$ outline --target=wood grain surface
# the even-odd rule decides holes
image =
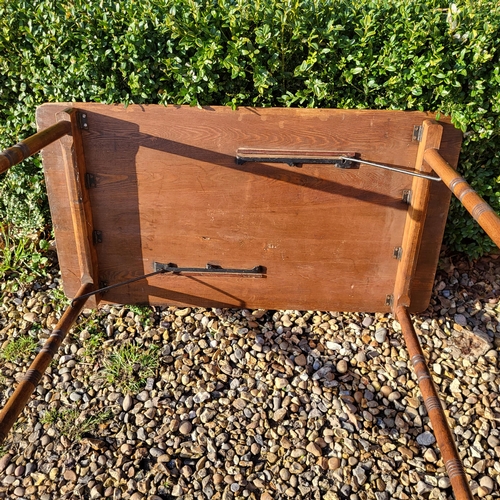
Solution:
[[[354,151],[361,159],[414,169],[419,142],[411,140],[414,126],[435,115],[417,112],[316,109],[241,108],[235,111],[224,107],[193,108],[181,106],[112,106],[92,103],[44,104],[36,113],[40,130],[55,123],[55,115],[71,105],[87,112],[89,128],[82,133],[87,172],[95,174],[97,186],[88,190],[94,228],[102,232],[102,243],[96,245],[100,281],[108,285],[153,271],[153,262],[174,263],[183,267],[204,267],[208,262],[228,268],[249,268],[260,264],[266,268],[266,278],[206,276],[158,276],[107,292],[101,299],[108,302],[192,305],[215,307],[356,311],[388,311],[386,296],[393,293],[398,262],[393,256],[394,247],[401,246],[408,207],[402,200],[403,190],[411,189],[412,177],[363,165],[348,171],[330,165],[304,164],[301,168],[280,164],[250,162],[238,166],[234,158],[239,147],[288,151]],[[43,150],[43,161],[65,291],[71,298],[79,288],[79,271],[60,146],[54,143]],[[425,309],[429,302],[450,196],[447,187],[433,182],[420,253],[412,287],[410,311]],[[462,135],[442,117],[443,133],[440,154],[454,167],[457,163]]]

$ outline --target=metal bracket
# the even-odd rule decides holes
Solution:
[[[391,307],[393,306],[393,295],[391,294],[389,295],[387,295],[385,301],[385,305]]]
[[[90,173],[86,173],[85,176],[85,185],[87,189],[93,188],[97,187],[96,175]]]
[[[265,273],[265,268],[262,266],[256,266],[250,269],[226,269],[216,265],[211,264],[207,264],[205,268],[187,267],[182,268],[173,263],[163,264],[154,261],[153,267],[155,272],[163,271],[162,272],[177,274],[217,274],[243,276],[241,275],[249,276],[263,276]]]
[[[403,251],[402,247],[398,246],[399,247],[395,247],[393,251],[393,257],[398,260],[401,260],[402,255]]]
[[[410,190],[403,190],[402,197],[402,201],[407,204],[410,205],[411,203],[411,199],[412,191]]]
[[[102,236],[102,232],[98,230],[94,230],[92,234],[93,238],[93,242],[94,244],[98,244],[102,243],[103,239]]]
[[[415,125],[413,129],[413,131],[412,140],[420,142],[422,138],[423,130],[423,126],[419,125]]]
[[[267,149],[238,148],[235,159],[237,165],[241,165],[248,162],[265,163],[283,163],[293,167],[300,167],[304,164],[332,164],[339,168],[346,169],[359,168],[359,166],[351,162],[350,157],[354,158],[355,153],[324,151],[277,150]]]
[[[82,112],[78,112],[77,115],[78,124],[80,129],[87,130],[89,129],[87,114],[88,113]]]

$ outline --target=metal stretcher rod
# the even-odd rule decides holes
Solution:
[[[450,428],[431,375],[426,363],[421,346],[406,307],[400,306],[395,311],[396,317],[401,326],[404,338],[424,401],[436,438],[452,487],[456,500],[473,500],[473,498],[461,460]]]
[[[36,153],[48,145],[71,132],[71,123],[67,121],[61,121],[33,135],[13,146],[1,152],[0,153],[0,173],[7,171],[10,168]]]
[[[448,187],[498,247],[500,247],[500,219],[493,210],[488,203],[483,200],[471,187],[442,157],[436,149],[427,149],[424,155],[425,160]]]
[[[86,303],[86,299],[77,300],[79,297],[92,290],[94,284],[88,283],[81,286],[72,304],[68,306],[52,333],[41,350],[37,355],[19,384],[0,413],[0,445],[3,443],[17,418],[25,407],[48,366],[57,352],[68,332]]]

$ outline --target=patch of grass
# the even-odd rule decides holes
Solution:
[[[75,409],[52,409],[45,412],[40,421],[44,424],[55,426],[62,435],[74,440],[80,440],[86,434],[91,434],[96,432],[98,426],[113,417],[113,413],[109,410],[105,410],[89,416],[83,416],[79,410]]]
[[[152,312],[152,310],[150,306],[138,305],[128,305],[127,308],[128,309],[135,314],[141,316],[150,316]]]
[[[119,347],[118,351],[112,353],[104,360],[104,377],[107,382],[127,392],[139,392],[145,384],[148,377],[154,376],[159,363],[159,350],[157,346],[149,346],[148,348],[131,344]]]
[[[0,448],[0,458],[1,458],[6,455],[8,450],[7,449],[4,445],[1,445]]]
[[[4,359],[9,362],[25,360],[29,359],[34,352],[37,346],[37,341],[31,337],[27,335],[23,335],[11,340],[10,340],[6,347],[0,353],[0,357]]]
[[[30,283],[39,277],[43,277],[46,273],[45,268],[50,260],[40,252],[44,251],[43,240],[41,240],[38,246],[34,240],[25,236],[14,236],[10,230],[3,225],[0,229],[0,281],[2,281],[1,290],[15,290],[19,288],[19,285]]]

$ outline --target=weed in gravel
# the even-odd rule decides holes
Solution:
[[[52,409],[45,412],[40,421],[40,423],[56,427],[62,435],[74,440],[80,440],[86,434],[91,434],[95,433],[99,425],[113,417],[113,413],[109,410],[101,411],[93,415],[85,416],[77,409]]]
[[[103,341],[105,340],[105,335],[102,329],[94,332],[90,332],[90,337],[84,341],[84,356],[88,358],[94,359],[101,349]]]
[[[153,310],[151,306],[137,305],[128,305],[127,308],[130,311],[141,318],[143,324],[147,326],[151,326],[153,319],[152,321]]]
[[[139,316],[150,316],[152,312],[152,308],[150,306],[138,305],[130,305],[126,306],[126,308],[135,314]]]
[[[50,290],[50,295],[52,299],[51,304],[54,310],[59,311],[63,310],[69,303],[70,301],[66,296],[61,288],[55,288]]]
[[[159,350],[157,346],[152,346],[146,347],[131,344],[127,344],[119,348],[116,352],[110,353],[104,361],[104,377],[107,382],[116,386],[127,392],[135,393],[140,391],[145,384],[148,377],[154,376],[159,363]]]
[[[16,361],[20,361],[29,359],[36,349],[37,345],[37,341],[31,337],[27,335],[23,335],[11,340],[1,352],[0,350],[0,355],[4,360],[9,362]]]

